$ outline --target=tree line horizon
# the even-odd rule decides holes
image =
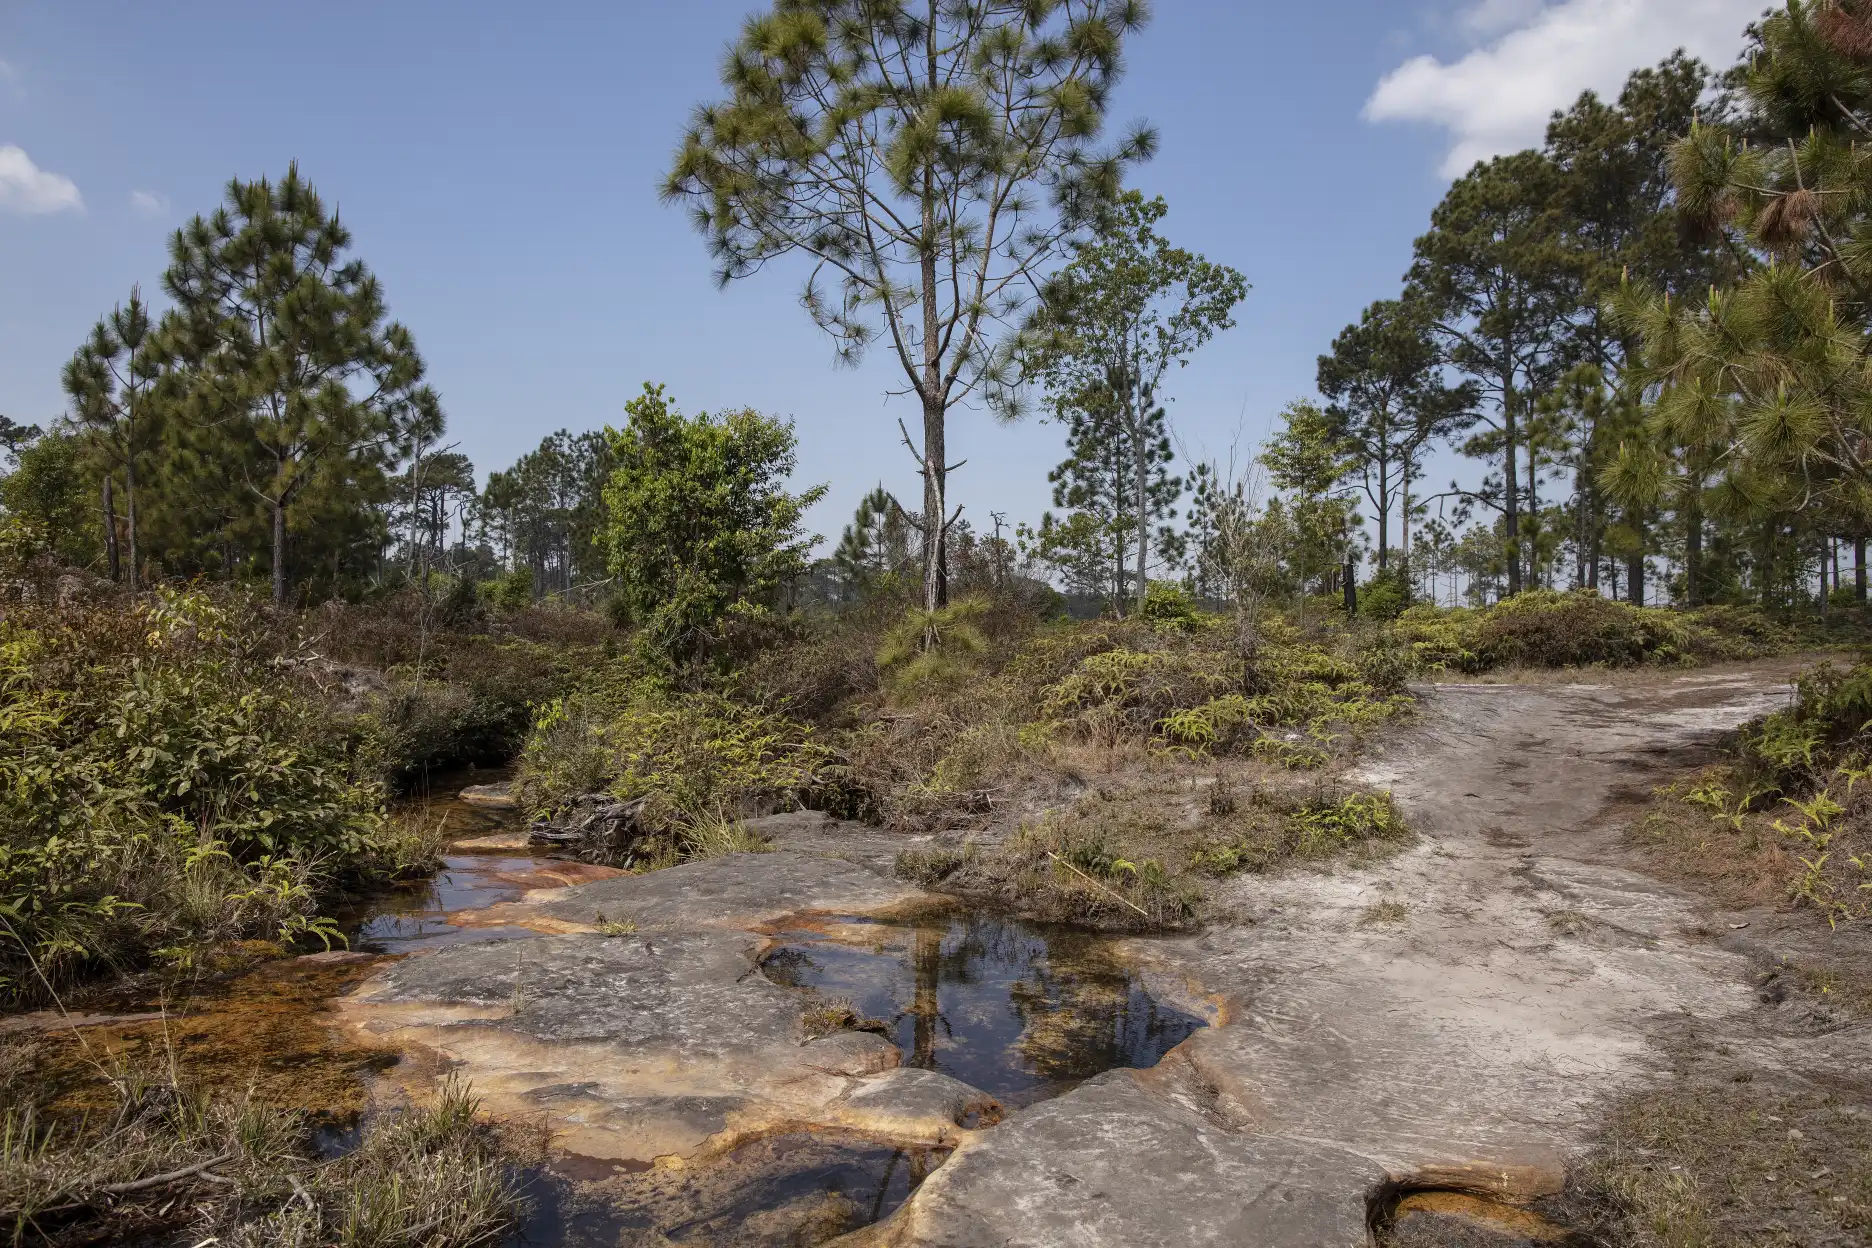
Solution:
[[[746,22],[724,61],[723,98],[697,107],[661,188],[702,233],[721,284],[757,279],[769,260],[804,261],[803,307],[848,361],[878,350],[897,362],[921,420],[896,426],[921,484],[913,500],[873,488],[826,557],[811,562],[799,512],[823,487],[786,497],[795,431],[752,410],[686,417],[648,384],[622,431],[558,432],[483,483],[453,444],[421,355],[339,220],[294,163],[280,180],[230,181],[220,206],[174,232],[159,313],[137,287],[93,328],[62,370],[69,411],[47,431],[0,418],[0,538],[16,555],[95,569],[134,588],[154,575],[264,584],[278,604],[363,595],[442,574],[472,583],[506,578],[510,598],[630,592],[635,562],[677,539],[650,522],[620,547],[619,516],[648,513],[617,484],[653,458],[675,473],[734,472],[759,505],[719,508],[787,558],[735,564],[766,595],[812,570],[841,601],[890,582],[935,612],[964,567],[1020,570],[1124,611],[1165,578],[1212,596],[1249,549],[1257,595],[1330,593],[1353,562],[1397,604],[1438,598],[1437,577],[1461,582],[1473,603],[1536,588],[1592,588],[1636,602],[1802,604],[1865,600],[1872,507],[1872,164],[1872,11],[1857,0],[1794,0],[1740,32],[1741,56],[1721,72],[1679,53],[1632,73],[1615,100],[1588,91],[1551,119],[1542,146],[1480,162],[1452,183],[1416,242],[1398,294],[1367,306],[1318,359],[1317,397],[1288,404],[1276,434],[1253,454],[1187,463],[1165,410],[1175,374],[1232,325],[1248,279],[1165,238],[1166,203],[1129,185],[1158,142],[1143,123],[1110,138],[1109,98],[1150,12],[1134,0],[857,5],[846,0],[779,0]],[[972,401],[1014,420],[1038,411],[1066,436],[1040,521],[975,528],[950,498],[947,413]],[[1437,489],[1425,477],[1443,447],[1480,463],[1480,481]]]

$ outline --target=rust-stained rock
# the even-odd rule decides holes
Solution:
[[[492,811],[512,811],[518,809],[518,802],[511,792],[511,782],[500,782],[493,784],[468,786],[458,793],[459,800],[469,805]]]

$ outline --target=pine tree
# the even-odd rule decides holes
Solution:
[[[105,465],[102,482],[105,545],[113,579],[118,576],[117,529],[112,484],[112,476],[121,470],[125,484],[125,529],[128,551],[128,582],[133,589],[139,585],[138,468],[155,442],[157,418],[156,389],[163,372],[164,351],[157,341],[155,325],[137,289],[133,288],[127,305],[120,305],[96,323],[91,334],[63,369],[63,386],[71,401],[73,418],[98,450]]]
[[[1298,593],[1304,597],[1311,581],[1317,577],[1328,592],[1337,582],[1339,565],[1351,549],[1357,520],[1355,508],[1338,488],[1355,466],[1349,447],[1337,437],[1335,423],[1317,404],[1298,400],[1282,410],[1282,430],[1268,442],[1260,457],[1273,484],[1291,495],[1291,505],[1284,510],[1293,533],[1287,555]],[[1270,500],[1269,519],[1277,514]]]
[[[360,260],[346,258],[352,236],[293,165],[281,181],[229,182],[223,206],[208,217],[197,216],[174,235],[164,286],[177,305],[169,330],[187,386],[187,418],[232,452],[239,483],[268,513],[271,587],[276,603],[288,600],[288,522],[302,495],[318,481],[341,491],[349,479],[348,461],[358,461],[362,472],[380,472],[394,446],[412,441],[413,425],[441,426],[440,401],[422,381],[425,368],[407,328],[387,320],[381,288]]]
[[[921,445],[904,433],[923,479],[924,608],[934,611],[946,602],[944,545],[949,525],[947,414],[994,384],[1001,370],[1000,331],[1018,317],[1047,264],[1096,206],[1116,196],[1125,166],[1152,153],[1155,137],[1140,129],[1107,151],[1095,148],[1121,67],[1121,45],[1147,18],[1142,0],[926,0],[775,0],[771,8],[749,19],[722,72],[729,99],[698,108],[664,188],[667,198],[687,201],[716,258],[722,283],[747,276],[782,255],[799,254],[812,264],[803,303],[848,360],[884,337],[922,411]]]
[[[1108,454],[1124,460],[1127,479],[1117,498],[1119,521],[1134,547],[1134,601],[1141,604],[1148,585],[1153,536],[1162,543],[1162,522],[1170,518],[1183,483],[1166,472],[1171,449],[1161,397],[1170,370],[1187,366],[1191,355],[1216,334],[1233,326],[1233,309],[1245,296],[1248,284],[1239,272],[1169,243],[1155,228],[1168,211],[1164,200],[1128,191],[1100,215],[1090,237],[1073,243],[1071,261],[1048,285],[1041,306],[1023,334],[1022,355],[1027,376],[1045,387],[1055,416],[1072,429],[1078,446],[1068,464],[1088,455],[1100,464]]]
[[[1318,357],[1317,386],[1327,400],[1335,440],[1351,449],[1360,484],[1374,510],[1378,528],[1378,563],[1381,574],[1389,570],[1390,518],[1395,509],[1401,518],[1401,549],[1410,550],[1411,484],[1419,476],[1422,457],[1430,443],[1451,435],[1473,420],[1478,394],[1473,382],[1452,387],[1445,382],[1442,357],[1432,337],[1430,317],[1420,303],[1381,301],[1368,306],[1356,325],[1349,325],[1334,341],[1331,354]]]
[[[840,541],[832,556],[833,566],[848,598],[870,591],[885,577],[904,568],[910,557],[905,511],[893,495],[880,483],[860,501],[852,521],[842,531]]]
[[[1617,302],[1620,325],[1643,336],[1647,380],[1659,389],[1646,418],[1646,440],[1724,464],[1711,510],[1754,519],[1759,527],[1751,558],[1757,590],[1772,597],[1785,580],[1788,535],[1819,527],[1854,539],[1857,584],[1864,585],[1864,540],[1872,522],[1872,256],[1862,242],[1872,231],[1872,157],[1863,140],[1872,132],[1872,7],[1854,0],[1794,0],[1749,28],[1750,47],[1734,81],[1740,89],[1740,112],[1696,123],[1672,153],[1676,192],[1686,222],[1725,243],[1743,270],[1700,300],[1679,297],[1645,272],[1633,274]],[[1634,483],[1662,473],[1629,455]]]
[[[1565,245],[1557,168],[1544,153],[1528,151],[1480,163],[1455,183],[1432,214],[1431,229],[1416,241],[1407,297],[1423,299],[1449,363],[1476,383],[1486,401],[1482,416],[1495,436],[1476,438],[1464,447],[1467,454],[1499,457],[1500,471],[1472,498],[1502,513],[1509,536],[1507,572],[1509,594],[1521,592],[1527,556],[1534,551],[1538,520],[1522,506],[1530,485],[1521,472],[1538,473],[1536,457],[1524,455],[1524,430],[1539,395],[1553,385],[1566,366],[1562,351],[1571,315],[1579,305],[1577,261]]]

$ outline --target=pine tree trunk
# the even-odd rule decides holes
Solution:
[[[1523,585],[1520,557],[1520,518],[1518,488],[1518,457],[1515,406],[1516,394],[1512,379],[1512,364],[1503,373],[1504,388],[1502,401],[1504,440],[1504,514],[1506,533],[1506,566],[1509,597],[1520,593]]]
[[[107,471],[102,478],[100,501],[104,543],[109,574],[113,583],[119,582],[121,575],[120,561],[113,493],[113,483],[110,475]]]
[[[1641,518],[1633,522],[1637,546],[1627,559],[1627,581],[1629,600],[1633,605],[1643,606],[1645,599],[1645,554],[1646,524]]]
[[[283,499],[276,499],[272,505],[272,595],[274,603],[280,607],[286,604],[286,506]]]
[[[128,547],[128,584],[134,592],[140,585],[137,522],[136,493],[136,477],[134,467],[134,456],[126,453],[126,524]]]
[[[1140,615],[1148,587],[1148,454],[1142,427],[1142,412],[1138,411],[1134,413],[1133,426],[1134,488],[1136,496],[1137,545],[1136,584],[1136,601]]]
[[[1390,507],[1388,472],[1386,465],[1381,462],[1379,466],[1379,484],[1377,510],[1379,544],[1378,557],[1378,570],[1381,576],[1388,568],[1388,526]]]
[[[1868,591],[1868,582],[1866,558],[1866,538],[1862,535],[1856,535],[1853,540],[1854,591],[1855,601],[1863,606],[1867,601]]]
[[[926,169],[921,190],[921,221],[923,244],[920,267],[922,305],[924,504],[926,530],[924,580],[925,609],[933,612],[947,606],[946,561],[946,443],[938,316],[936,240],[938,195],[932,171]],[[936,11],[933,0],[926,35],[927,87],[933,92],[939,88]],[[925,638],[926,648],[935,641],[932,635]]]
[[[1527,492],[1526,521],[1527,533],[1529,584],[1531,588],[1542,588],[1543,584],[1539,562],[1539,526],[1540,522],[1538,484],[1538,460],[1537,451],[1531,435],[1526,449],[1527,467]]]
[[[1685,604],[1692,608],[1702,605],[1703,547],[1703,519],[1701,513],[1701,482],[1693,479],[1684,510],[1686,530],[1685,537]]]

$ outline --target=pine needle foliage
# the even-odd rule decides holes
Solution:
[[[716,261],[721,283],[745,278],[781,256],[801,256],[810,266],[801,301],[847,362],[883,339],[922,411],[921,446],[911,444],[924,480],[922,517],[925,609],[947,604],[944,552],[948,535],[946,416],[950,408],[996,385],[1006,372],[1005,338],[1062,243],[1118,192],[1125,167],[1153,153],[1155,136],[1141,127],[1107,148],[1099,146],[1112,89],[1122,73],[1122,45],[1149,17],[1142,0],[777,0],[747,20],[721,71],[727,98],[697,108],[663,187],[666,199],[687,204]]]

